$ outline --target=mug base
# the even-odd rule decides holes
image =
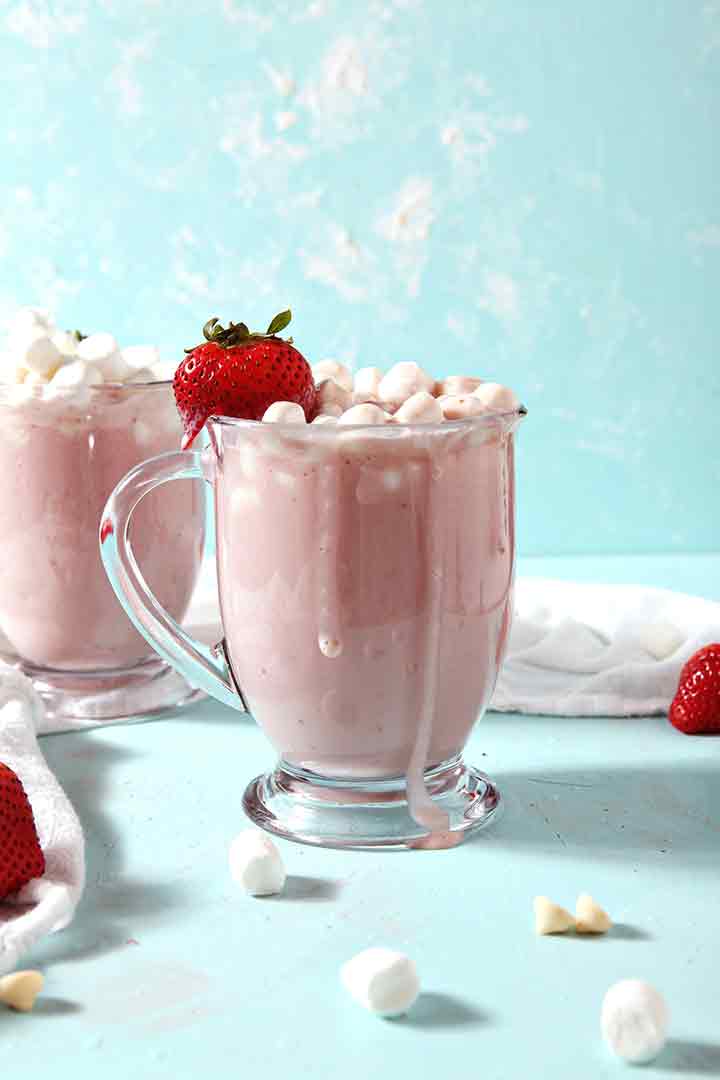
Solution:
[[[457,757],[425,771],[425,785],[434,803],[448,815],[447,830],[432,833],[413,819],[408,805],[404,777],[382,779],[334,780],[300,769],[281,760],[276,769],[253,780],[245,791],[243,805],[246,814],[257,826],[284,839],[315,846],[346,849],[440,849],[453,847],[497,819],[501,802],[498,790],[486,775]]]
[[[49,727],[58,729],[87,726],[109,722],[131,721],[154,717],[185,707],[205,697],[202,692],[193,688],[167,664],[158,658],[150,658],[126,669],[88,672],[72,672],[36,667],[26,663],[16,664],[32,681],[44,704]]]

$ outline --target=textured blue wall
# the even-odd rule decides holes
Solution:
[[[6,0],[0,3],[0,254],[0,318],[18,302],[49,304],[69,326],[112,329],[123,342],[155,340],[178,357],[210,314],[263,324],[276,310],[293,305],[295,338],[311,360],[330,354],[361,364],[416,359],[436,372],[473,371],[513,384],[530,407],[520,451],[521,543],[525,553],[703,549],[720,548],[718,409],[720,405],[720,208],[718,126],[720,119],[720,0],[300,0],[167,0]]]

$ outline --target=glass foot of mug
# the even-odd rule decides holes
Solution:
[[[128,668],[110,671],[72,672],[35,667],[26,663],[14,664],[30,677],[45,705],[47,719],[59,727],[118,721],[138,720],[157,716],[186,706],[205,697],[201,692],[193,688],[167,664],[155,657]]]
[[[404,777],[384,779],[332,780],[281,762],[274,771],[256,778],[245,791],[243,804],[246,814],[259,827],[286,839],[311,845],[348,849],[435,849],[455,846],[496,819],[500,805],[499,793],[489,778],[457,757],[425,772],[426,787],[435,804],[447,813],[448,828],[432,834],[413,819],[407,801]]]

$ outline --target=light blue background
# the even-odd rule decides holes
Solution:
[[[530,407],[520,451],[520,539],[524,553],[710,550],[719,546],[717,411],[720,404],[720,203],[717,143],[720,85],[720,3],[716,0],[482,0],[269,0],[254,5],[237,0],[0,0],[0,318],[21,302],[48,304],[69,327],[112,329],[123,343],[152,340],[178,358],[210,314],[262,325],[286,304],[293,306],[295,339],[311,361],[330,354],[361,364],[416,359],[436,372],[472,371],[513,384]]]

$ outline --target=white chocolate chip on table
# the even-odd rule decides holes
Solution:
[[[31,1012],[37,997],[44,985],[44,977],[40,972],[33,970],[21,970],[0,978],[0,1003],[16,1011],[23,1012]]]
[[[588,894],[584,893],[578,896],[576,904],[575,918],[576,932],[580,934],[603,934],[612,928],[612,922],[606,911]]]
[[[643,1064],[655,1059],[665,1045],[669,1023],[669,1012],[663,997],[653,986],[639,979],[624,979],[610,987],[603,1000],[601,1012],[601,1029],[603,1037],[610,1050],[624,1061],[634,1064]]]
[[[265,833],[257,829],[247,829],[238,834],[230,845],[228,856],[231,876],[249,894],[255,896],[269,896],[282,892],[286,879],[286,873],[281,855],[271,838]]]
[[[573,928],[575,924],[575,919],[571,913],[545,896],[536,896],[534,902],[535,930],[538,935],[544,935],[564,933]]]
[[[369,948],[358,954],[342,966],[340,975],[342,984],[355,1001],[370,1012],[388,1018],[400,1016],[407,1012],[417,999],[420,989],[420,982],[414,962],[405,954],[385,948]]]

